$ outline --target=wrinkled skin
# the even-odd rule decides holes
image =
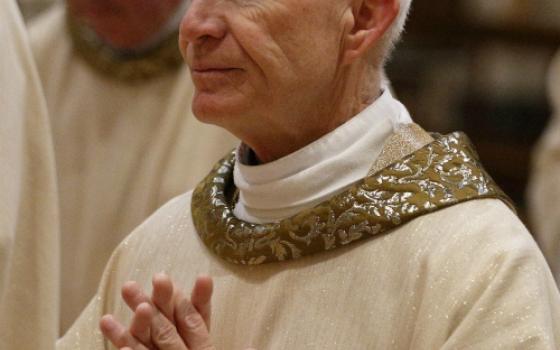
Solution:
[[[130,281],[123,288],[122,292],[123,298],[133,313],[129,328],[123,325],[111,315],[105,315],[100,322],[100,327],[107,340],[120,350],[215,350],[210,337],[211,309],[211,299],[213,291],[213,280],[208,276],[198,276],[189,299],[174,285],[170,277],[165,274],[156,274],[152,280],[153,288],[151,297],[146,294],[137,283]]]
[[[338,127],[371,103],[371,98],[380,91],[368,91],[364,88],[367,65],[365,54],[387,29],[398,13],[398,1],[391,0],[192,0],[180,28],[180,48],[191,71],[196,90],[193,102],[193,112],[201,121],[214,124],[227,129],[251,147],[262,162],[272,161],[303,147]]]
[[[211,309],[211,298],[213,290],[213,284],[212,279],[206,276],[198,276],[189,299],[180,290],[175,287],[170,277],[164,274],[156,274],[153,279],[153,291],[151,297],[145,293],[137,283],[130,281],[122,289],[122,297],[133,312],[133,319],[128,328],[123,325],[111,315],[105,315],[100,322],[100,327],[105,337],[116,347],[121,350],[146,350],[150,349],[169,350],[214,350],[209,336]]]
[[[157,34],[163,27],[169,18],[174,14],[182,0],[67,0],[67,5],[70,12],[74,17],[84,22],[91,28],[105,41],[115,48],[124,49],[134,49],[143,45]]]

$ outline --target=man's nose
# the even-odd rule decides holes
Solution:
[[[226,32],[226,24],[223,17],[220,13],[216,0],[192,0],[184,17],[181,24],[180,33],[183,41],[186,41],[190,44],[196,44],[206,40],[207,39],[219,39],[223,38]]]

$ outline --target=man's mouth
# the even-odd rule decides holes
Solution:
[[[237,68],[213,67],[198,67],[200,68],[195,68],[191,70],[193,81],[210,81],[214,80],[215,81],[227,79],[233,77],[233,75],[241,70]]]
[[[224,73],[234,71],[239,69],[233,68],[207,68],[205,69],[193,69],[193,72],[196,73]]]

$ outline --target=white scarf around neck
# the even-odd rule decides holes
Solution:
[[[234,182],[239,191],[239,197],[235,207],[234,213],[238,218],[251,223],[272,223],[293,216],[305,209],[311,208],[346,189],[356,182],[364,178],[379,155],[385,142],[400,124],[413,123],[410,115],[406,108],[385,89],[381,96],[363,111],[336,129],[298,151],[272,162],[255,166],[243,164],[238,155],[234,171]]]

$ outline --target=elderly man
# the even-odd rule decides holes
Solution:
[[[54,342],[57,337],[58,307],[58,219],[54,160],[45,104],[22,20],[14,0],[4,1],[0,1],[0,40],[2,51],[0,60],[0,349],[37,350],[54,348]]]
[[[407,111],[380,82],[384,63],[403,28],[410,0],[272,0],[246,1],[193,0],[183,20],[180,42],[196,88],[192,110],[200,120],[224,127],[244,141],[236,152],[225,156],[197,188],[169,202],[142,225],[116,249],[106,269],[96,297],[58,345],[60,349],[106,349],[101,333],[92,331],[104,314],[103,329],[121,347],[141,345],[126,342],[134,337],[135,322],[128,331],[117,323],[131,317],[129,306],[136,311],[147,299],[141,290],[149,287],[152,274],[167,270],[179,289],[187,289],[200,272],[214,277],[215,287],[211,324],[217,349],[243,349],[250,346],[260,349],[556,349],[560,344],[560,297],[547,264],[529,233],[508,206],[509,202],[484,170],[464,134],[430,135],[412,122]],[[170,327],[143,339],[159,345],[171,338]],[[175,314],[174,321],[197,326],[201,320]]]
[[[179,0],[108,0],[68,0],[65,5],[57,5],[31,26],[32,45],[43,84],[52,121],[61,202],[62,298],[61,330],[65,330],[76,318],[92,296],[111,253],[121,240],[164,202],[194,186],[206,173],[216,159],[235,146],[234,137],[217,127],[203,125],[192,116],[190,102],[193,89],[188,71],[184,68],[177,42],[177,29],[187,2]]]
[[[558,282],[560,284],[560,217],[558,213],[560,209],[560,52],[553,62],[550,74],[549,87],[550,97],[555,113],[544,135],[536,148],[531,181],[528,193],[530,219],[535,231],[536,236]]]

